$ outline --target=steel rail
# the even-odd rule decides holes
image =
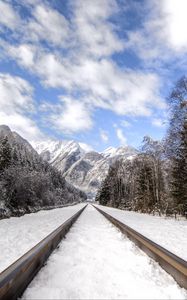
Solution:
[[[22,296],[23,293],[29,284],[38,272],[42,267],[50,255],[60,242],[65,236],[71,227],[86,207],[86,205],[76,213],[50,234],[20,258],[12,264],[0,274],[0,300],[15,300]]]
[[[152,258],[159,263],[162,268],[173,277],[178,284],[183,288],[187,289],[187,261],[186,261],[175,255],[169,251],[152,241],[130,227],[126,225],[112,216],[101,209],[93,205],[96,210],[98,211],[117,227],[118,227],[121,232],[123,233],[151,258]]]

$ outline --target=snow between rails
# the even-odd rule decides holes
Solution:
[[[178,286],[171,276],[170,276],[156,263],[152,260],[140,250],[99,213],[89,205],[71,229],[65,240],[62,241],[59,248],[50,257],[46,265],[40,272],[30,285],[23,296],[23,299],[130,299],[185,299],[187,295],[185,291]]]

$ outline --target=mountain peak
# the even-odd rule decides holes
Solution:
[[[103,154],[105,157],[110,156],[115,155],[115,154],[117,150],[117,148],[113,147],[109,147],[100,154]]]
[[[104,157],[110,158],[118,156],[122,156],[126,157],[134,155],[138,153],[138,151],[134,148],[131,146],[120,146],[119,148],[111,147],[107,148],[106,150],[101,153],[102,155],[103,153]]]
[[[11,132],[10,128],[6,125],[0,125],[0,132],[4,134],[2,135],[10,134]]]
[[[42,157],[44,159],[51,163],[55,167],[63,174],[68,182],[81,189],[91,198],[94,197],[102,181],[107,176],[108,170],[110,166],[115,160],[119,158],[128,159],[133,159],[137,153],[136,149],[130,146],[118,147],[120,148],[110,147],[100,153],[95,151],[89,146],[83,143],[72,140],[66,141],[49,140],[37,144],[35,148]]]

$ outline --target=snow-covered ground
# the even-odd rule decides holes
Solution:
[[[157,263],[152,260],[123,235],[108,221],[99,213],[93,207],[89,205],[71,229],[65,240],[62,241],[59,248],[50,257],[46,264],[31,283],[23,295],[23,299],[186,299],[187,295],[185,290],[180,288],[176,283]]]
[[[0,220],[0,272],[2,271],[21,256],[29,250],[64,222],[84,206],[86,205],[82,203],[76,205],[67,207],[50,210],[46,210],[40,211],[36,213],[29,214],[19,217],[13,217],[6,219]]]
[[[187,220],[176,220],[172,218],[168,218],[133,212],[121,210],[109,207],[99,205],[98,207],[104,211],[108,212],[111,215],[132,228],[144,235],[173,253],[177,255],[187,261]]]

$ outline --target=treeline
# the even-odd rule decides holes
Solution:
[[[107,177],[103,182],[96,196],[96,200],[101,204],[118,208],[148,213],[171,214],[178,214],[186,216],[187,212],[187,78],[183,77],[177,84],[168,98],[168,103],[170,110],[170,114],[169,127],[165,138],[162,142],[155,141],[149,137],[144,137],[143,145],[139,154],[132,160],[125,160],[116,161],[110,168]]]
[[[86,195],[81,191],[68,184],[60,172],[41,159],[37,153],[34,150],[28,151],[28,145],[26,148],[23,144],[17,143],[11,141],[12,135],[7,136],[1,136],[0,141],[0,218],[7,216],[14,215],[18,215],[34,211],[44,207],[52,206],[56,206],[64,204],[68,204],[76,202],[80,202],[86,200]]]

